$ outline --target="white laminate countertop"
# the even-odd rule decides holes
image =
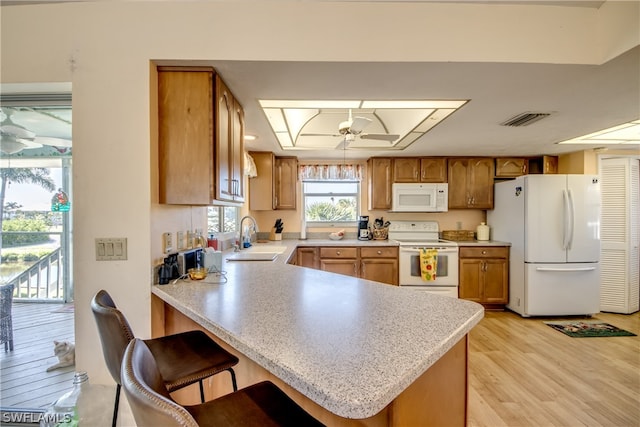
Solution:
[[[200,281],[181,281],[175,284],[152,286],[154,294],[217,336],[307,397],[334,414],[347,418],[367,418],[378,413],[442,356],[480,321],[484,313],[483,307],[476,303],[307,268],[289,265],[285,262],[299,244],[310,245],[319,241],[287,241],[259,245],[287,246],[287,250],[272,261],[239,262],[223,260],[223,269],[228,280],[224,283],[207,283]],[[205,280],[214,282],[220,279],[211,274]],[[349,241],[337,241],[343,245]]]

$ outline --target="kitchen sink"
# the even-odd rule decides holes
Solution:
[[[274,253],[279,254],[284,253],[288,246],[278,245],[263,244],[257,243],[259,244],[253,244],[250,248],[242,249],[241,252],[258,253]]]
[[[227,258],[228,261],[272,261],[279,255],[274,252],[260,252],[250,251],[245,251],[234,253]]]

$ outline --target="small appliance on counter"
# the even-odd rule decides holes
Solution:
[[[369,220],[369,216],[360,216],[358,220],[358,224],[357,237],[358,240],[370,240]]]
[[[486,241],[490,240],[490,228],[485,222],[481,222],[481,224],[477,226],[476,235],[478,237],[476,237],[478,241]]]

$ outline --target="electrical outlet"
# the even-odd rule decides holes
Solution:
[[[185,248],[184,245],[184,232],[180,231],[178,231],[177,234],[177,248],[178,250],[182,250]]]
[[[187,249],[192,249],[194,246],[194,233],[187,231]]]
[[[163,250],[165,254],[170,254],[173,250],[172,233],[168,232],[164,233],[163,234]]]

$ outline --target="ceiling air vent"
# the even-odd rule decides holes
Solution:
[[[526,112],[513,117],[500,124],[503,126],[520,127],[529,125],[542,119],[549,116],[552,113],[538,113]]]

